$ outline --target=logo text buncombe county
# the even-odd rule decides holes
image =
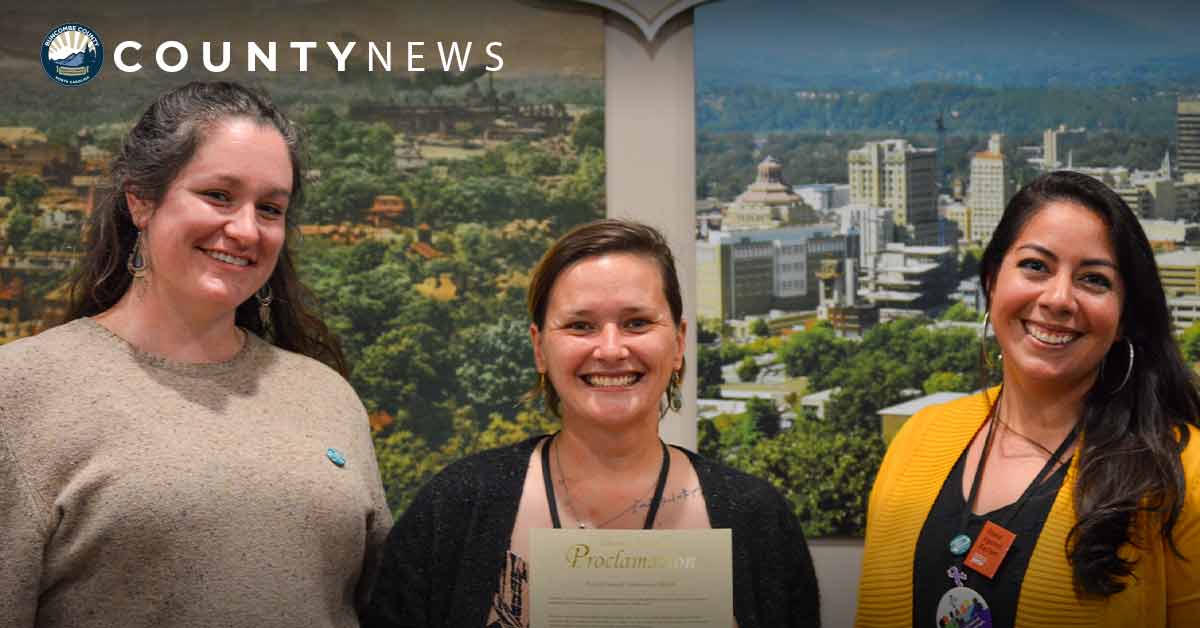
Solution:
[[[593,555],[590,546],[586,544],[577,544],[570,547],[566,554],[567,565],[571,568],[616,569],[693,569],[696,565],[696,556],[671,556],[661,555],[627,554],[622,548],[609,553]]]

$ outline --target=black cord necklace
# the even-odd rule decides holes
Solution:
[[[982,452],[974,475],[966,504],[961,517],[958,532],[950,541],[949,548],[953,555],[962,556],[970,549],[973,540],[966,532],[967,527],[976,499],[985,467],[994,437],[996,424],[999,420],[997,403],[989,417],[989,425]],[[1013,506],[1000,523],[1001,527],[1006,529],[1011,522],[1033,495],[1036,489],[1048,476],[1074,441],[1078,430],[1076,426],[1063,440]]]
[[[662,451],[662,460],[653,496],[649,505],[643,528],[647,530],[652,529],[662,498],[665,488],[670,466],[670,460],[669,451],[665,443],[660,440]],[[553,526],[557,529],[562,527],[558,513],[550,466],[548,451],[557,435],[555,434],[550,436],[543,447],[540,455],[546,495]],[[585,527],[583,523],[577,520],[578,524],[581,529]]]

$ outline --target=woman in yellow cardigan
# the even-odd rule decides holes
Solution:
[[[890,445],[871,494],[856,626],[954,628],[1106,626],[1169,627],[1200,626],[1200,446],[1196,439],[1200,401],[1191,372],[1174,342],[1168,309],[1150,244],[1129,207],[1101,182],[1074,172],[1053,172],[1036,179],[1012,198],[981,260],[981,278],[1000,351],[1002,386],[915,414]]]

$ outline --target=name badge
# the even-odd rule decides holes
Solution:
[[[976,541],[964,561],[965,566],[990,579],[994,576],[1015,539],[1016,535],[1003,527],[990,521],[986,521]]]

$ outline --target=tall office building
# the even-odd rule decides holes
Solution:
[[[1071,151],[1085,143],[1087,138],[1086,128],[1081,128],[1068,129],[1065,124],[1061,124],[1055,129],[1046,129],[1043,133],[1043,169],[1051,170],[1072,165]]]
[[[999,222],[1007,202],[1015,191],[1010,180],[1010,173],[1003,155],[1003,134],[992,134],[986,151],[976,153],[972,158],[970,165],[970,184],[967,204],[970,208],[970,232],[965,234],[969,240],[986,244]]]
[[[892,210],[895,224],[906,231],[911,241],[918,244],[930,244],[938,242],[938,228],[936,166],[936,149],[913,147],[904,139],[889,139],[876,142],[869,142],[861,148],[848,151],[848,162],[851,204],[885,207]]]
[[[1200,174],[1200,98],[1191,100],[1180,100],[1177,104],[1177,154],[1176,165],[1181,176],[1185,176],[1190,173]]]

